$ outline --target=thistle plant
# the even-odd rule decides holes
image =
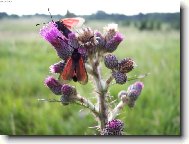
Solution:
[[[88,27],[79,29],[74,32],[70,32],[67,37],[59,30],[55,22],[50,22],[40,30],[40,35],[51,44],[61,61],[54,64],[50,66],[50,72],[58,74],[56,79],[52,76],[48,76],[45,80],[45,84],[51,91],[54,95],[58,95],[60,96],[58,100],[54,99],[47,101],[52,101],[61,102],[65,106],[69,104],[78,104],[90,110],[94,117],[97,122],[97,126],[98,134],[105,135],[123,135],[123,129],[126,127],[122,121],[116,118],[118,115],[125,106],[134,107],[137,100],[144,86],[142,82],[136,82],[126,88],[118,93],[118,97],[116,99],[119,101],[113,109],[111,106],[111,102],[108,100],[110,96],[109,89],[112,84],[116,84],[120,85],[127,84],[127,81],[143,77],[144,76],[139,77],[129,78],[128,73],[132,71],[136,66],[136,62],[132,59],[127,57],[121,60],[119,59],[112,53],[118,49],[119,44],[123,41],[124,37],[118,30],[118,24],[110,24],[104,27],[104,31],[101,33],[100,31],[94,30]],[[89,96],[81,96],[78,91],[75,87],[70,85],[69,82],[73,81],[81,83],[81,87],[85,87],[86,82],[91,82],[94,86],[94,92],[92,92],[96,94],[96,103],[91,102]],[[102,77],[101,68],[103,62],[105,66],[109,71],[109,77],[106,79]],[[65,73],[66,70],[68,78],[66,79],[63,73]],[[77,59],[73,57],[78,57]]]

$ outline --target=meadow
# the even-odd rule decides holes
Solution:
[[[49,89],[44,86],[44,80],[49,74],[49,66],[60,61],[50,44],[43,40],[39,33],[40,26],[36,27],[35,24],[43,22],[48,20],[33,18],[25,19],[6,19],[0,20],[0,134],[7,135],[93,135],[96,131],[88,127],[96,126],[97,124],[90,112],[86,110],[81,110],[82,107],[72,104],[64,106],[60,103],[40,102],[36,99],[41,98],[54,98],[58,99],[59,97],[52,94]],[[124,34],[125,38],[115,53],[121,59],[128,57],[132,57],[139,66],[128,75],[130,76],[147,73],[150,73],[150,75],[141,80],[145,86],[134,108],[125,107],[118,118],[124,121],[125,125],[124,132],[129,135],[180,135],[181,131],[180,108],[180,32],[175,30],[145,31],[140,31],[133,27],[120,26],[119,29]],[[92,90],[92,82],[86,85],[74,84],[82,95],[92,99],[93,95]],[[110,87],[110,93],[116,100],[119,90],[126,89],[131,84],[135,82],[135,80],[120,86],[116,84]],[[109,23],[104,21],[89,21],[85,24],[102,31],[102,27]],[[108,71],[104,69],[103,73],[105,78]]]

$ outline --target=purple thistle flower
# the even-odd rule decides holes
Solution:
[[[102,135],[122,135],[124,124],[121,120],[117,119],[115,119],[110,121],[109,121],[106,125],[102,133]]]
[[[58,29],[56,24],[54,22],[50,22],[40,30],[40,35],[43,37],[52,44],[57,52],[58,56],[63,59],[66,60],[71,54],[73,50],[68,47],[67,41],[63,35]]]
[[[57,95],[61,95],[62,94],[61,91],[62,86],[56,79],[51,76],[50,76],[46,78],[44,82],[47,87],[49,87],[49,88],[53,93]]]
[[[110,69],[116,69],[118,66],[118,61],[115,55],[111,54],[109,54],[105,56],[104,59],[105,66]]]
[[[61,89],[62,95],[60,99],[63,105],[68,105],[70,101],[72,101],[74,98],[76,94],[76,89],[73,87],[67,84],[64,84]]]
[[[63,45],[63,43],[61,39],[64,39],[64,37],[62,33],[57,29],[57,25],[53,22],[49,22],[45,27],[44,25],[42,29],[40,29],[40,35],[48,41],[55,47],[57,48],[61,48]]]
[[[69,97],[75,95],[76,95],[76,89],[73,87],[67,84],[64,84],[61,89],[62,95],[65,95]]]
[[[126,74],[120,73],[122,72],[116,71],[118,72],[113,72],[112,75],[114,78],[116,82],[116,83],[121,84],[125,84],[127,80],[127,78]]]
[[[64,61],[60,61],[60,62],[54,64],[49,67],[50,68],[50,72],[53,73],[61,73],[63,71],[65,64],[65,62]]]
[[[105,46],[105,51],[108,52],[112,53],[112,52],[116,50],[118,46],[123,39],[123,37],[121,33],[117,32],[116,33],[113,37],[113,38],[108,41],[107,42]]]
[[[129,86],[127,92],[127,94],[131,100],[136,101],[136,100],[141,93],[142,90],[144,86],[145,85],[141,82],[135,82],[135,83]]]

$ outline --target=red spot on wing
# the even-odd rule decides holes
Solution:
[[[66,27],[71,29],[72,28],[78,24],[79,23],[79,19],[75,18],[66,18],[62,19],[59,21],[63,22],[63,23]]]
[[[77,65],[76,66],[76,72],[77,80],[82,84],[86,84],[88,82],[88,78],[86,70],[84,64],[84,60],[83,62],[82,56],[79,60]]]
[[[64,80],[68,80],[72,79],[72,78],[74,74],[74,66],[73,61],[71,57],[69,57],[64,68],[63,72],[61,74],[62,79]]]

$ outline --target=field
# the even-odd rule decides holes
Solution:
[[[8,19],[0,20],[0,108],[0,134],[11,135],[93,135],[96,131],[87,127],[96,126],[96,122],[93,118],[89,111],[81,110],[80,106],[72,104],[64,107],[61,103],[39,102],[38,98],[59,98],[53,94],[43,84],[44,79],[49,75],[49,66],[59,61],[53,48],[45,41],[40,37],[39,32],[40,27],[34,25],[45,21],[40,19]],[[125,27],[121,26],[119,29],[125,36],[124,42],[121,43],[115,54],[121,59],[126,57],[130,57],[134,59],[138,66],[129,76],[137,74],[150,73],[150,75],[143,79],[145,87],[137,102],[136,106],[132,109],[125,107],[118,118],[125,122],[125,133],[129,135],[180,135],[180,32],[175,30],[147,31],[140,31],[132,27]],[[82,95],[92,98],[92,82],[86,85],[75,84]],[[128,85],[135,81],[130,81],[124,85],[115,85],[111,86],[110,92],[113,97],[117,99],[117,93],[123,89],[127,89]],[[101,30],[104,25],[108,24],[108,22],[99,21],[90,21],[85,25]],[[103,71],[105,78],[108,70]]]

